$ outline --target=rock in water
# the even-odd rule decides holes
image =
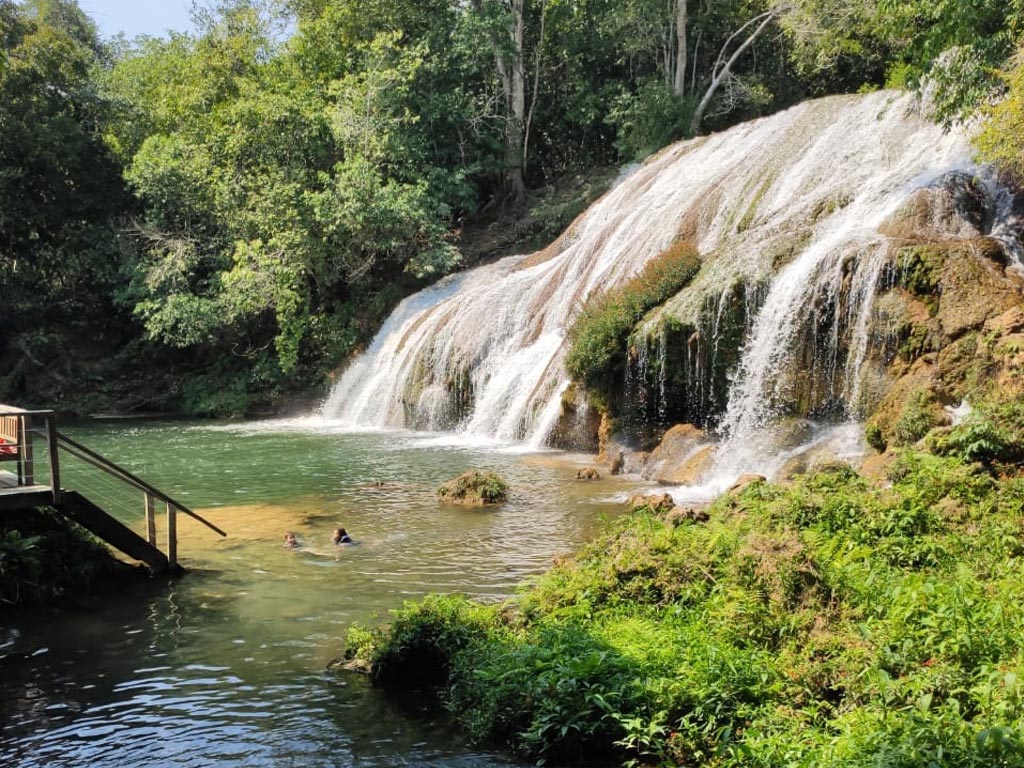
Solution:
[[[487,471],[471,470],[441,485],[437,492],[438,500],[444,503],[472,506],[479,506],[502,503],[506,501],[508,496],[508,484],[496,473]]]

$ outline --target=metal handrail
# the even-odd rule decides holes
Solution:
[[[191,517],[217,533],[223,537],[227,536],[226,532],[187,507],[127,470],[69,437],[54,429],[59,447],[77,458],[84,461],[114,477],[158,499]]]
[[[53,416],[56,412],[52,410],[28,410],[6,405],[0,405],[0,416],[4,415],[25,417],[36,416]]]

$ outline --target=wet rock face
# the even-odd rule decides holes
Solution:
[[[665,304],[660,319],[648,325],[641,323],[628,342],[626,374],[621,393],[612,398],[612,404],[624,427],[637,435],[641,442],[646,443],[672,424],[683,422],[706,428],[714,424],[727,406],[731,372],[739,361],[741,347],[750,323],[762,297],[763,287],[738,281],[722,291],[706,297],[694,320],[682,320],[671,315]],[[688,293],[685,289],[670,302]]]
[[[1024,282],[1013,270],[1007,269],[1003,245],[988,236],[903,245],[894,256],[895,271],[891,289],[876,302],[874,336],[878,342],[869,364],[884,374],[885,383],[867,411],[869,434],[876,449],[913,443],[928,431],[947,422],[943,407],[957,404],[978,386],[995,386],[1005,391],[1015,386],[1016,338],[1024,328]]]
[[[705,438],[705,432],[692,424],[679,424],[674,426],[667,431],[658,445],[650,454],[643,473],[647,477],[654,478],[660,481],[662,475],[669,474],[686,461]]]
[[[597,452],[600,448],[598,438],[601,421],[601,413],[590,404],[584,391],[575,385],[571,385],[562,396],[561,412],[557,421],[548,437],[548,443],[553,447],[563,450],[587,452]]]
[[[916,191],[880,228],[881,234],[898,239],[923,241],[971,239],[985,235],[991,230],[994,217],[994,201],[977,178],[961,172],[952,172],[944,175],[929,186]]]

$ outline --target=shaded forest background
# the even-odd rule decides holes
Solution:
[[[722,128],[820,95],[892,87],[920,90],[935,119],[948,124],[981,116],[980,152],[1012,178],[1024,174],[1024,65],[1015,56],[1024,26],[1024,0],[332,0],[231,0],[195,9],[197,33],[105,41],[73,0],[0,0],[0,400],[78,412],[152,410],[221,415],[263,412],[326,390],[331,371],[366,344],[396,301],[450,271],[552,238],[614,179],[618,168],[682,137]]]

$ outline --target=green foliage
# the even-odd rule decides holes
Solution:
[[[55,353],[81,339],[104,333],[118,335],[119,319],[110,297],[118,276],[117,220],[130,208],[117,163],[103,144],[101,126],[109,105],[97,89],[92,76],[99,59],[95,28],[73,1],[48,0],[22,4],[0,1],[0,304],[3,308],[3,321],[0,325],[0,367],[8,374],[10,356],[38,335],[59,339]],[[44,351],[39,349],[33,361],[25,360],[18,377],[32,374],[50,362]]]
[[[494,633],[500,633],[500,628],[492,611],[473,604],[464,598],[453,596],[431,596],[416,605],[410,604],[397,614],[389,629],[386,643],[379,642],[380,637],[370,629],[358,628],[349,634],[349,651],[351,655],[370,658],[373,681],[380,684],[414,685],[433,684],[447,680],[454,660],[459,654],[471,650]]]
[[[896,87],[928,87],[936,116],[947,123],[968,117],[997,87],[996,72],[1011,53],[1024,22],[1024,5],[1018,0],[879,0],[877,18],[879,29],[892,51],[889,67],[889,84]]]
[[[653,80],[639,86],[635,92],[624,92],[612,102],[607,119],[608,123],[615,127],[617,138],[615,146],[622,158],[633,160],[640,160],[681,136],[692,115],[692,107],[683,101],[661,82]]]
[[[618,288],[607,291],[587,301],[568,332],[569,348],[566,359],[566,367],[573,379],[592,389],[601,391],[614,382],[624,369],[627,337],[643,315],[678,292],[692,280],[700,266],[699,256],[689,242],[680,239],[660,255],[648,262],[643,271]]]
[[[8,514],[0,531],[0,604],[14,605],[54,601],[78,590],[89,587],[102,574],[112,572],[118,564],[101,544],[83,529],[50,510],[40,509],[30,513]]]
[[[1024,178],[1024,52],[1019,51],[1012,67],[1003,75],[1008,89],[1004,98],[984,111],[986,119],[982,131],[974,138],[982,159],[1015,174],[1019,178]]]
[[[437,495],[440,501],[448,503],[474,505],[502,503],[507,500],[509,488],[507,482],[494,472],[487,471],[471,470],[443,484],[438,488]]]
[[[878,424],[870,423],[865,427],[865,439],[869,446],[879,452],[883,452],[887,449],[887,444],[882,431]]]
[[[982,401],[961,424],[935,436],[929,447],[940,455],[958,456],[968,461],[980,461],[988,464],[999,463],[1018,463],[1024,460],[1024,404],[1019,401],[1000,402]]]
[[[1024,591],[1019,578],[1024,487],[1020,480],[995,480],[984,468],[957,458],[905,452],[892,470],[892,487],[878,490],[843,464],[800,477],[787,489],[761,483],[713,504],[707,523],[675,525],[647,512],[616,522],[607,533],[500,606],[478,606],[459,598],[431,598],[398,611],[391,628],[363,634],[380,683],[403,686],[404,675],[380,675],[386,669],[415,673],[429,657],[444,673],[435,680],[455,718],[481,743],[503,745],[530,759],[615,760],[625,765],[828,766],[1024,765]]]
[[[934,427],[938,425],[938,420],[936,415],[937,405],[933,396],[926,390],[916,390],[907,397],[900,414],[893,428],[893,437],[897,445],[910,445],[921,439]]]
[[[923,301],[932,316],[938,311],[938,297],[942,276],[943,256],[926,246],[914,246],[903,249],[900,253],[900,265],[897,277],[900,285],[916,297]],[[923,342],[911,338],[911,347],[920,346]]]

